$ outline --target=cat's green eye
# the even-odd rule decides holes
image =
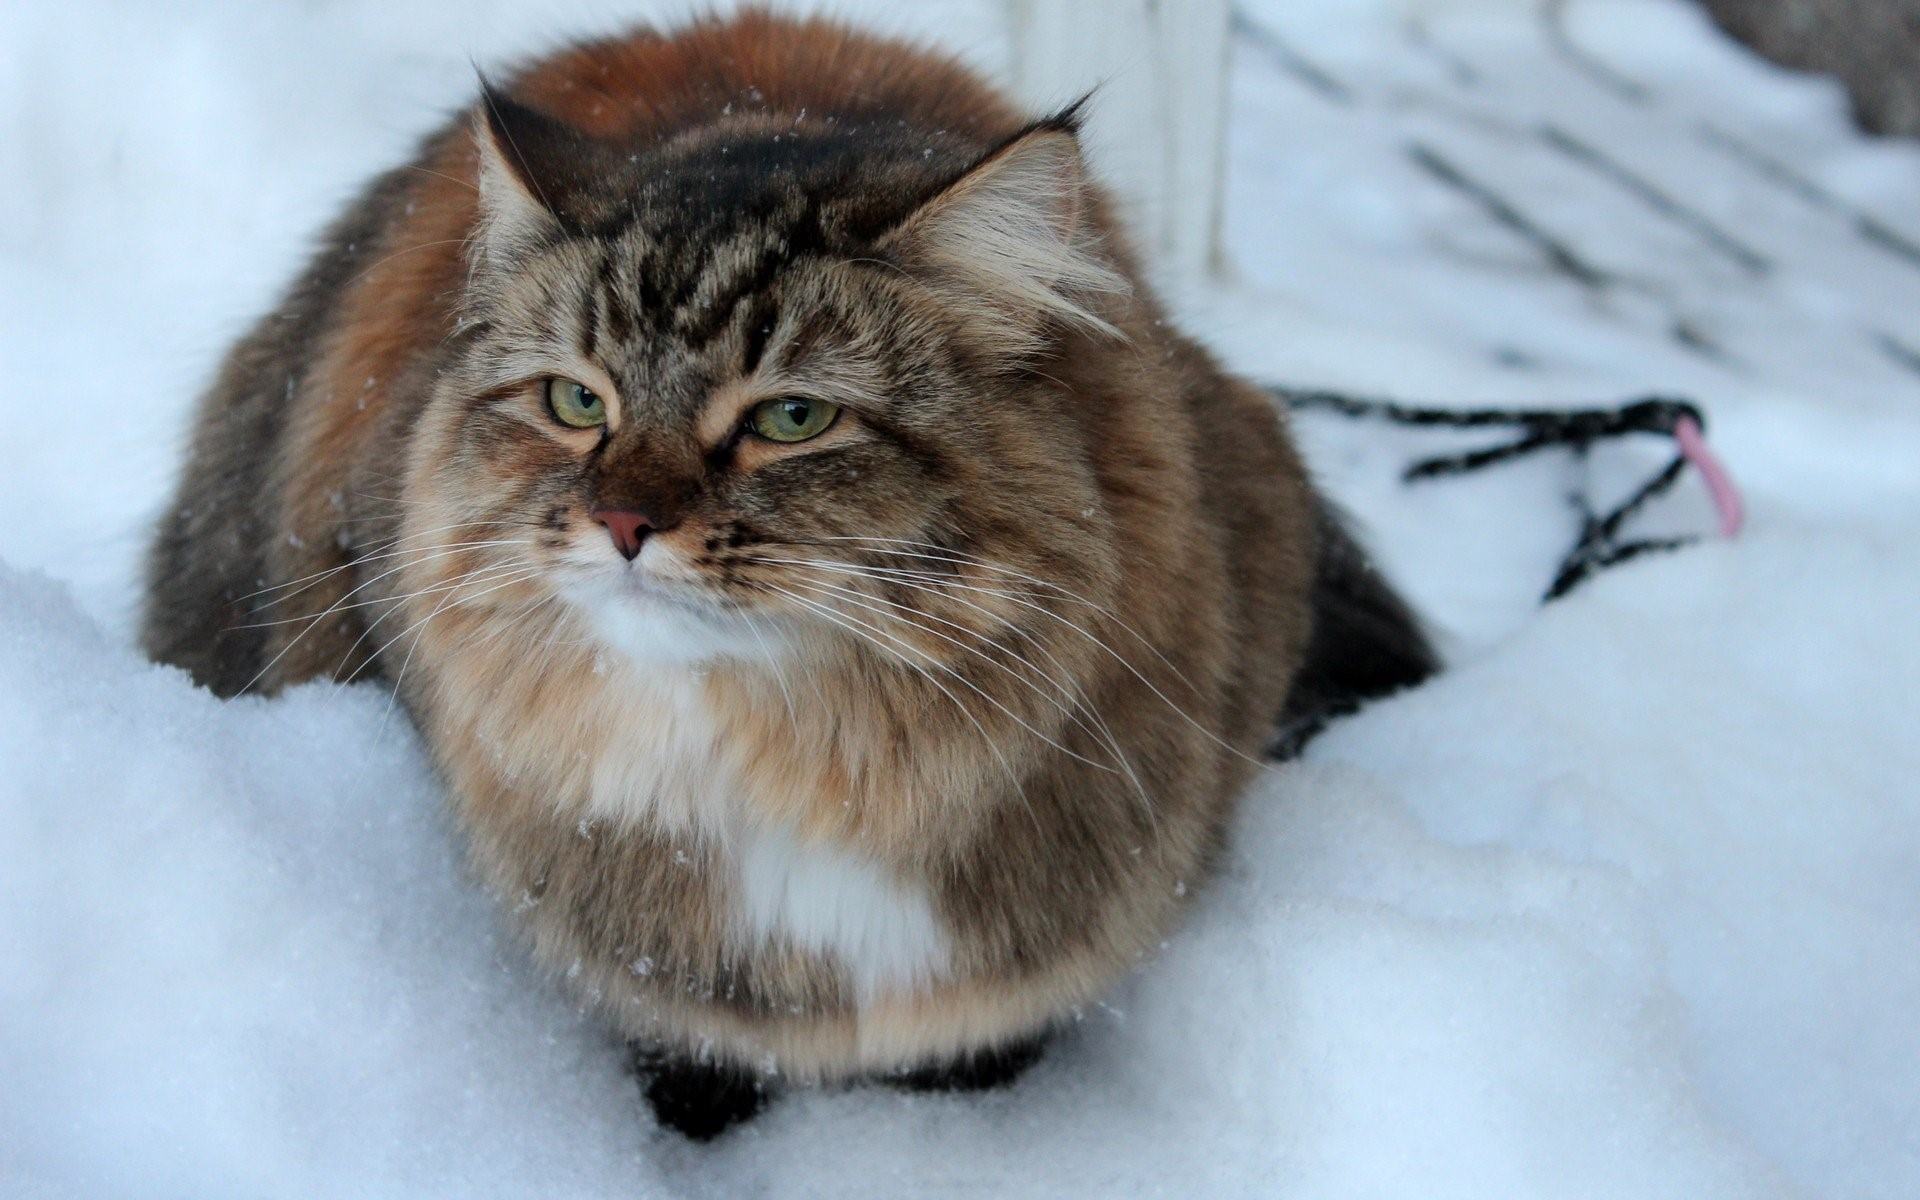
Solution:
[[[820,435],[833,424],[840,411],[838,406],[826,401],[796,396],[762,402],[752,410],[748,423],[756,434],[773,441],[787,443],[804,441]]]
[[[563,424],[574,428],[585,429],[604,425],[608,418],[603,399],[576,381],[558,377],[548,379],[546,387],[547,405],[554,418]]]

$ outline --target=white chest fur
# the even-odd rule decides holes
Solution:
[[[949,960],[948,940],[925,888],[848,846],[801,837],[769,818],[728,765],[722,734],[706,704],[697,666],[630,667],[623,665],[608,672],[609,709],[626,714],[621,736],[605,738],[594,749],[588,800],[590,818],[617,826],[646,823],[665,833],[718,847],[733,876],[725,885],[737,938],[749,949],[778,945],[831,956],[846,967],[855,996],[862,1003],[913,992],[942,974]]]
[[[734,843],[739,882],[738,915],[750,936],[783,940],[802,949],[831,953],[847,966],[857,999],[864,1004],[882,997],[914,991],[940,974],[948,958],[947,942],[924,888],[901,883],[876,864],[837,846],[801,843],[785,831],[763,828],[743,830]]]

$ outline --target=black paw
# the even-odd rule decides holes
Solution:
[[[633,1063],[639,1075],[643,1093],[659,1124],[697,1142],[706,1142],[758,1114],[770,1100],[764,1082],[752,1072],[728,1064],[702,1063],[667,1055],[648,1047],[634,1046]]]
[[[916,1092],[974,1092],[994,1089],[1010,1085],[1039,1060],[1045,1050],[1047,1035],[1041,1034],[1028,1039],[976,1052],[959,1060],[910,1070],[886,1077],[885,1081],[894,1086]]]

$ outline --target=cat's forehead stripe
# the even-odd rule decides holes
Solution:
[[[580,342],[591,354],[603,333],[618,344],[632,341],[643,325],[698,352],[733,327],[742,304],[755,300],[756,308],[742,327],[745,370],[751,370],[766,347],[766,318],[759,314],[760,301],[783,273],[812,256],[855,253],[856,244],[891,221],[848,209],[845,200],[850,164],[861,152],[854,143],[817,141],[811,153],[772,154],[779,142],[731,142],[683,157],[648,183],[614,222],[580,235],[600,246],[601,264],[588,286],[596,295],[582,301]],[[766,157],[765,170],[742,169]]]

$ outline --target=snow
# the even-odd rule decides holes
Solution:
[[[1225,228],[1233,282],[1181,295],[1183,313],[1235,366],[1259,377],[1456,402],[1577,402],[1680,391],[1708,407],[1712,440],[1750,493],[1750,533],[1622,568],[1545,610],[1536,603],[1573,531],[1562,497],[1579,475],[1554,456],[1455,483],[1402,486],[1395,469],[1452,439],[1303,418],[1311,459],[1441,629],[1455,667],[1441,680],[1342,724],[1248,796],[1227,868],[1164,950],[1009,1093],[955,1099],[864,1089],[789,1097],[735,1136],[697,1149],[653,1129],[616,1047],[531,969],[469,879],[420,748],[378,688],[314,688],[222,705],[131,648],[138,552],[176,463],[189,403],[227,340],[268,301],[333,208],[470,85],[469,54],[486,64],[616,20],[604,4],[10,5],[0,27],[0,363],[13,386],[0,429],[0,1195],[894,1196],[944,1190],[988,1195],[1906,1197],[1920,1194],[1920,707],[1920,372],[1894,349],[1920,347],[1920,265],[1858,231],[1861,218],[1919,242],[1920,150],[1853,135],[1834,86],[1771,69],[1723,40],[1679,0],[1575,0],[1565,29],[1608,73],[1573,63],[1518,1],[1246,5],[1246,16],[1338,84],[1338,98],[1284,71],[1250,34],[1236,41]],[[1610,280],[1582,286],[1408,156],[1416,141],[1511,200]],[[1769,260],[1758,274],[1538,136],[1550,125],[1630,169]],[[941,36],[993,70],[1006,59],[990,2],[880,14],[893,28]],[[1596,493],[1623,492],[1669,453],[1652,444],[1603,447],[1590,464]],[[1691,481],[1643,521],[1647,532],[1709,530],[1712,515]],[[1797,191],[1726,148],[1728,135],[1796,174]],[[1702,354],[1672,338],[1682,320],[1716,350]]]

